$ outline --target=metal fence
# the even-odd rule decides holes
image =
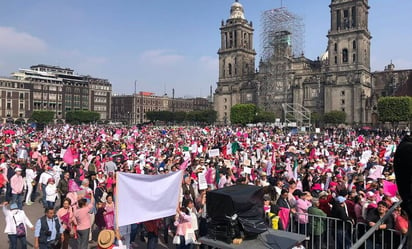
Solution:
[[[284,230],[305,235],[307,238],[304,244],[306,248],[313,249],[359,249],[388,249],[402,249],[406,244],[406,236],[404,236],[399,232],[393,229],[377,230],[377,228],[387,216],[392,215],[394,210],[400,204],[398,203],[391,208],[383,218],[372,227],[365,223],[358,223],[354,224],[350,221],[345,221],[335,218],[300,213],[291,215],[288,227]],[[307,223],[303,224],[299,223],[298,215],[302,215],[307,216]]]

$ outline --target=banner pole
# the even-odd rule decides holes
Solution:
[[[116,230],[119,229],[118,216],[119,216],[118,211],[118,190],[119,180],[118,182],[119,176],[119,172],[116,172],[115,177],[116,175],[116,183],[114,197],[115,195],[115,214],[116,214],[115,216]]]

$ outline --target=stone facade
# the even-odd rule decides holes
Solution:
[[[344,111],[347,115],[346,123],[351,124],[369,124],[376,123],[376,118],[372,118],[372,114],[376,115],[376,107],[377,99],[384,94],[380,89],[386,89],[385,94],[393,94],[395,85],[391,81],[390,75],[403,75],[399,80],[399,85],[405,84],[408,78],[405,73],[387,71],[371,73],[370,66],[370,53],[371,35],[368,29],[368,16],[369,6],[367,0],[331,0],[330,8],[331,14],[331,26],[327,35],[328,39],[327,50],[322,56],[315,60],[310,60],[302,55],[298,57],[293,57],[290,41],[290,34],[288,30],[277,32],[274,36],[273,44],[274,54],[268,59],[259,61],[259,70],[253,70],[256,52],[253,47],[253,32],[252,23],[244,19],[243,6],[236,1],[231,7],[231,14],[228,20],[221,25],[221,47],[218,52],[219,56],[219,79],[215,93],[214,107],[218,114],[218,121],[227,124],[230,120],[230,110],[233,105],[241,103],[253,103],[267,111],[274,112],[278,118],[285,119],[285,109],[284,104],[290,104],[296,107],[298,113],[300,108],[320,115],[332,111]]]
[[[0,118],[13,121],[19,118],[23,118],[26,122],[34,111],[46,110],[55,112],[55,120],[64,120],[67,111],[82,110],[87,110],[99,112],[102,120],[111,120],[110,102],[112,89],[111,84],[108,80],[95,78],[88,76],[76,75],[72,69],[40,64],[29,67],[31,69],[22,69],[13,73],[11,78],[4,78],[0,79],[0,88],[10,89],[5,91],[7,92],[6,96],[15,96],[11,93],[11,88],[16,89],[19,101],[15,103],[8,97],[2,99],[4,103],[5,109],[0,112]]]

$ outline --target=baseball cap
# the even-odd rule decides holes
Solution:
[[[344,203],[346,200],[346,198],[342,196],[338,196],[336,199],[337,202],[340,203]]]

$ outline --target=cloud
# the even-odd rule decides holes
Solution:
[[[174,51],[170,50],[159,49],[157,50],[148,50],[143,52],[139,57],[140,62],[147,64],[150,64],[158,66],[165,66],[174,65],[179,62],[181,62],[186,58],[183,56],[175,53]]]
[[[25,53],[23,54],[32,53],[39,53],[43,52],[47,50],[47,46],[46,42],[41,39],[34,36],[28,33],[18,31],[11,27],[0,27],[0,51],[3,53]]]

